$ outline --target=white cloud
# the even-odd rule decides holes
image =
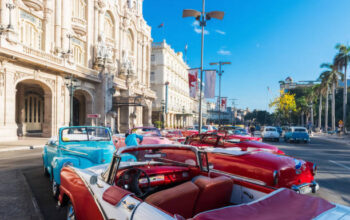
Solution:
[[[227,50],[221,49],[218,51],[217,52],[218,54],[227,56],[232,54],[231,53],[231,52]]]
[[[216,32],[222,35],[226,35],[226,32],[219,30],[215,30]]]
[[[199,24],[199,21],[195,20],[192,24],[193,28],[194,26],[194,31],[199,34],[203,33],[202,32],[202,30]],[[204,29],[204,34],[207,35],[209,34],[209,31],[205,30]]]

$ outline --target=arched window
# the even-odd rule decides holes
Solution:
[[[114,41],[114,22],[110,13],[108,12],[105,13],[104,24],[104,29],[105,35],[107,38],[108,39]]]
[[[21,43],[29,47],[41,50],[42,48],[42,37],[43,33],[42,28],[42,20],[24,11],[20,11],[20,39]]]
[[[73,17],[74,17],[86,20],[86,4],[85,0],[73,0],[73,8],[72,13]]]
[[[85,48],[85,42],[79,39],[74,37],[73,39],[72,37],[72,47],[73,55],[75,63],[85,66],[85,60],[86,55]]]
[[[127,34],[127,38],[126,49],[129,53],[130,55],[134,55],[134,38],[132,33],[131,30],[128,30]]]

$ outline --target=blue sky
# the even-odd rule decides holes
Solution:
[[[225,66],[222,81],[222,95],[231,98],[236,98],[238,106],[242,108],[248,107],[252,109],[268,109],[268,103],[279,94],[279,86],[278,81],[290,76],[296,81],[303,80],[315,80],[322,71],[319,67],[322,62],[331,62],[336,51],[334,48],[337,43],[350,43],[350,0],[206,0],[206,11],[220,10],[225,11],[224,20],[209,20],[206,29],[209,32],[205,35],[204,68],[212,68],[208,63],[219,61],[232,61],[231,65]],[[192,9],[201,10],[201,0],[144,0],[144,18],[152,28],[152,36],[155,43],[164,39],[177,51],[184,51],[184,46],[188,44],[187,60],[191,67],[200,67],[200,49],[201,37],[199,27],[194,24],[194,18],[182,18],[182,9]],[[161,23],[165,23],[163,28],[157,28]],[[266,90],[270,87],[270,93]]]

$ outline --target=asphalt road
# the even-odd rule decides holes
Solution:
[[[320,188],[316,194],[309,194],[311,195],[315,195],[323,198],[329,201],[345,205],[350,206],[350,145],[335,143],[313,138],[309,144],[297,143],[286,143],[282,141],[278,143],[274,142],[270,143],[276,145],[288,155],[315,163],[318,167],[318,171],[316,176],[316,180],[319,184]]]
[[[350,145],[335,144],[326,141],[316,140],[313,139],[310,144],[299,144],[295,143],[291,144],[282,142],[270,142],[279,146],[281,150],[285,151],[289,155],[316,163],[318,166],[318,173],[315,180],[320,184],[320,190],[315,194],[309,194],[324,198],[330,201],[350,206]],[[65,210],[56,207],[57,202],[51,197],[50,183],[49,179],[43,175],[42,162],[41,155],[42,149],[36,149],[32,150],[11,151],[0,153],[0,172],[7,172],[13,170],[20,170],[24,175],[42,214],[44,219],[64,219],[66,214]]]

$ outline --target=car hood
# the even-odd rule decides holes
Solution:
[[[149,144],[171,144],[174,142],[164,137],[155,137],[151,136],[149,137],[145,136],[147,137],[143,137],[142,145]]]
[[[92,143],[88,143],[72,144],[66,145],[61,148],[63,153],[66,154],[82,157],[87,159],[94,163],[99,164],[104,163],[108,163],[111,161],[113,153],[115,149],[114,145],[109,143],[108,144],[104,143],[98,143],[94,142],[92,145]]]

